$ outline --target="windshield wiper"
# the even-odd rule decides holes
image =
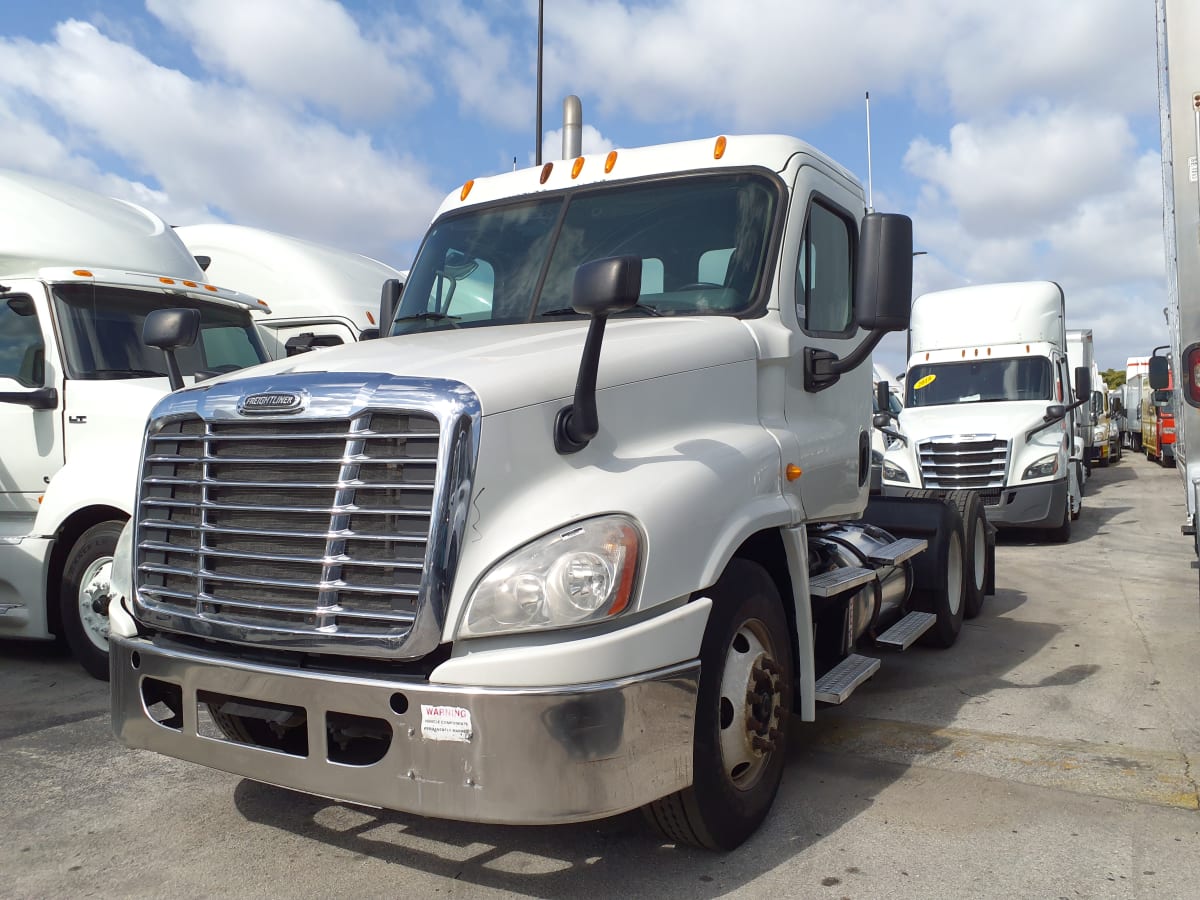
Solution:
[[[437,312],[427,311],[425,312],[417,313],[399,316],[393,320],[393,322],[404,321],[429,321],[458,320],[462,317]]]
[[[131,368],[127,369],[97,369],[89,373],[93,378],[100,380],[109,380],[148,377],[167,377],[167,373],[153,370]]]
[[[579,313],[571,307],[560,308],[543,311],[538,313],[538,317],[554,317],[572,315],[585,315]],[[655,307],[647,304],[637,303],[628,309],[638,311],[650,316],[660,316],[665,315]],[[620,312],[625,312],[630,310],[623,310]]]

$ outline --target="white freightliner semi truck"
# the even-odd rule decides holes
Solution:
[[[748,135],[618,151],[470,181],[446,199],[425,238],[390,321],[390,338],[274,361],[255,373],[181,390],[156,407],[147,426],[135,523],[123,533],[113,616],[113,725],[123,743],[320,795],[439,817],[510,824],[589,820],[639,807],[671,839],[724,849],[739,845],[766,816],[781,778],[791,714],[811,721],[822,703],[840,703],[881,665],[876,650],[955,642],[963,617],[963,524],[955,505],[939,499],[869,498],[872,350],[885,332],[906,327],[911,290],[911,222],[901,215],[864,214],[863,190],[847,171],[798,139]]]
[[[915,488],[977,491],[987,509],[988,520],[1000,528],[1047,528],[1053,540],[1066,541],[1082,506],[1083,446],[1074,438],[1077,409],[1090,402],[1090,378],[1082,368],[1075,375],[1083,390],[1073,403],[1065,332],[1065,302],[1061,288],[1052,282],[1022,282],[971,286],[921,295],[913,302],[904,408],[900,418],[907,442],[893,442],[884,459],[884,492]]]
[[[0,334],[0,606],[0,637],[42,639],[63,636],[80,662],[96,677],[107,677],[107,583],[116,536],[132,511],[142,434],[149,411],[170,386],[162,351],[143,344],[143,324],[151,311],[181,307],[200,311],[198,341],[177,356],[183,375],[217,374],[266,360],[250,312],[267,308],[248,296],[211,286],[183,245],[159,217],[140,207],[61,183],[21,173],[0,170]]]
[[[216,223],[175,227],[176,234],[204,266],[207,279],[268,302],[273,315],[258,319],[260,335],[270,358],[281,358],[317,348],[353,342],[378,332],[377,314],[382,285],[391,278],[403,282],[404,273],[367,256],[267,230],[232,224]]]
[[[1160,128],[1162,150],[1167,301],[1166,311],[1170,344],[1168,357],[1157,352],[1149,358],[1143,410],[1143,440],[1158,423],[1146,421],[1147,410],[1170,409],[1173,413],[1174,459],[1185,488],[1186,514],[1181,527],[1200,555],[1200,350],[1200,177],[1197,173],[1200,154],[1200,7],[1181,0],[1157,0]],[[1157,392],[1173,390],[1174,395],[1169,402]]]

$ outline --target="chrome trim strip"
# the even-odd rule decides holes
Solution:
[[[113,733],[128,747],[148,749],[261,781],[319,795],[422,815],[491,823],[544,824],[589,820],[626,811],[688,786],[692,779],[692,745],[700,665],[694,660],[628,678],[594,684],[520,689],[436,685],[424,681],[361,677],[230,661],[198,651],[114,636],[111,647]],[[291,755],[201,734],[200,691],[302,708],[305,712],[308,756]],[[381,760],[371,765],[349,765],[329,759],[328,714],[333,713],[385,721],[393,736]],[[178,686],[183,721],[177,729],[154,721],[143,706],[142,686],[146,679]],[[439,740],[423,735],[423,705],[465,710],[471,722],[467,740]]]
[[[197,596],[161,585],[135,589],[135,616],[150,628],[239,643],[321,653],[413,659],[426,655],[439,645],[472,495],[482,413],[478,398],[467,386],[450,380],[405,378],[375,373],[296,373],[242,378],[172,393],[155,407],[145,436],[135,537],[137,572],[164,570],[210,582],[317,591],[317,604],[286,610],[310,614],[311,623],[272,626],[221,620],[219,613],[205,611],[233,603],[202,590]],[[218,555],[206,546],[209,533],[301,540],[310,537],[324,543],[321,577],[310,582],[192,570],[146,562],[147,543],[156,541],[147,531],[169,528],[199,535],[200,549],[182,546],[163,553]],[[202,456],[156,462],[161,442],[208,442],[323,439],[346,442],[343,450],[323,463],[338,467],[337,479],[324,483],[234,482],[213,478],[209,468],[237,462],[205,451]],[[427,523],[429,527],[419,587],[344,583],[344,567],[372,567],[373,560],[357,561],[345,555],[349,540],[419,544],[423,538],[411,528]],[[361,480],[361,468],[370,464],[427,465],[426,459],[371,458],[369,441],[390,439],[438,440],[435,481],[384,483]],[[222,512],[329,516],[329,528],[299,534],[226,528],[209,517]],[[305,409],[287,416],[246,418],[238,413],[237,403],[248,394],[303,391],[309,399]],[[395,490],[429,495],[428,509],[356,505],[354,492]],[[370,430],[366,413],[428,416],[436,420],[437,430]],[[270,503],[270,491],[276,484],[303,498],[305,491],[334,491],[333,503],[293,506]],[[369,614],[360,609],[344,610],[336,604],[338,593],[393,597],[392,609]],[[212,500],[211,489],[264,489],[268,492],[263,504],[232,504]],[[144,496],[145,487],[187,484],[196,496],[189,499]],[[195,480],[152,474],[155,465],[193,466],[200,470]],[[205,433],[163,434],[162,429],[177,420],[203,419]],[[380,516],[405,518],[410,529],[393,535],[376,533]],[[341,619],[360,618],[397,626],[390,630],[356,630]],[[151,510],[183,509],[196,514],[197,523],[174,522]],[[225,425],[282,429],[283,433],[228,434]],[[350,426],[306,432],[304,426],[336,419]],[[372,533],[360,534],[349,529],[352,517],[361,525],[363,516],[371,516]],[[410,561],[397,559],[390,568],[414,570]],[[187,610],[177,601],[179,592],[191,601]]]

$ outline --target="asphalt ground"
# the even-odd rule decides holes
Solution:
[[[768,822],[744,847],[725,855],[662,844],[634,813],[580,826],[517,828],[443,822],[313,798],[117,745],[110,732],[107,689],[50,646],[0,642],[0,897],[396,897],[588,896],[874,898],[1200,897],[1200,818],[1197,789],[1200,750],[1200,606],[1197,566],[1189,539],[1179,535],[1183,493],[1177,472],[1127,454],[1121,463],[1094,472],[1070,544],[1052,546],[1005,533],[997,550],[998,590],[949,651],[919,648],[885,658],[880,672],[841,707],[819,711],[817,723],[794,726],[783,787]]]

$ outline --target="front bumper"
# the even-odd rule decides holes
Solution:
[[[1000,527],[1054,527],[1062,523],[1063,510],[1068,501],[1068,486],[1066,478],[1055,481],[1001,488],[997,502],[986,506],[987,520]]]
[[[49,638],[47,610],[45,601],[48,566],[53,543],[52,539],[29,536],[0,537],[0,637]]]
[[[692,749],[699,664],[696,660],[637,676],[602,683],[548,688],[496,688],[441,686],[420,682],[335,675],[218,658],[200,651],[139,638],[113,637],[110,641],[113,727],[117,738],[129,747],[149,749],[260,781],[331,798],[429,816],[490,823],[543,824],[589,820],[629,810],[690,785],[692,778]],[[216,737],[198,693],[302,709],[307,736],[307,755],[295,755]],[[332,716],[336,722],[351,717],[387,725],[392,737],[379,761],[365,765],[336,761],[337,748],[326,732]],[[148,710],[165,686],[181,707],[181,723],[160,723]]]

